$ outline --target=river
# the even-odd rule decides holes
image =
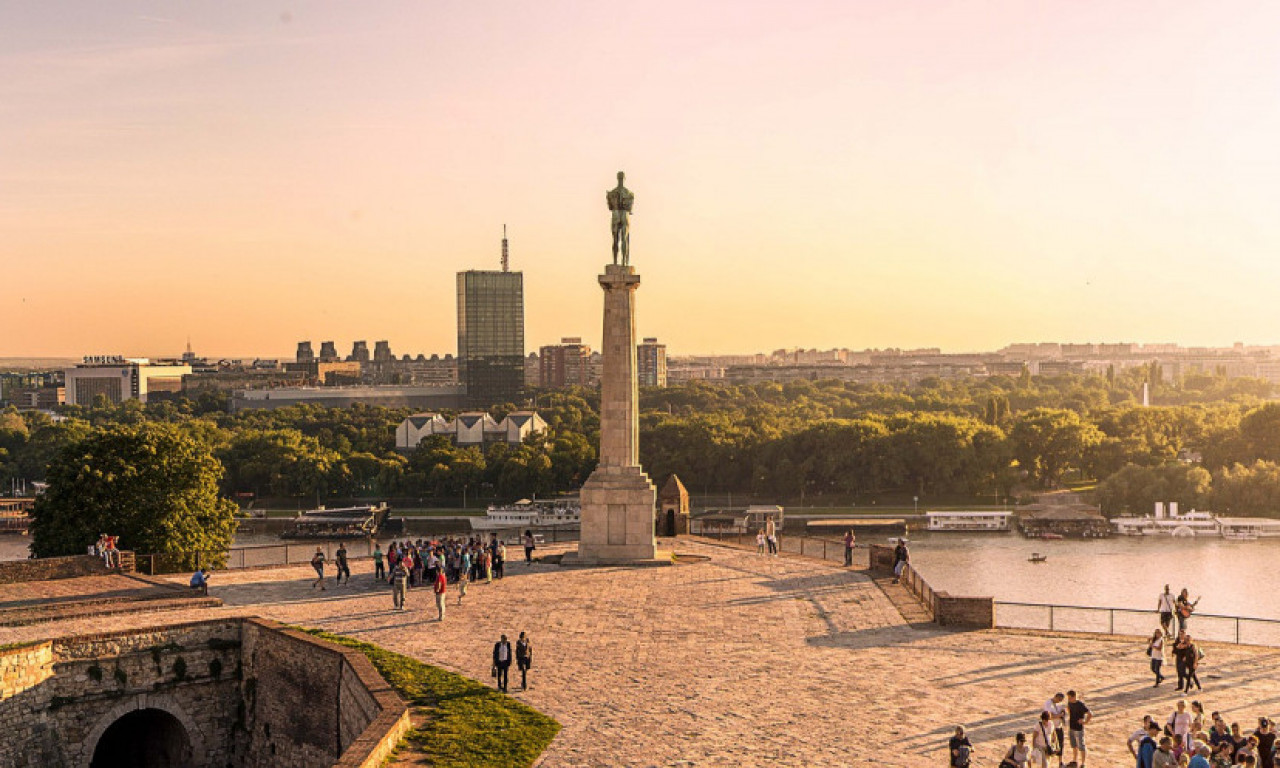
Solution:
[[[1165,583],[1175,592],[1186,586],[1192,598],[1202,597],[1197,613],[1280,619],[1280,595],[1270,585],[1269,571],[1280,556],[1280,538],[1238,541],[1215,538],[1129,537],[1051,541],[1026,539],[1017,534],[916,533],[910,535],[911,562],[932,587],[956,595],[991,596],[1003,601],[1128,608],[1154,610]],[[1034,551],[1048,556],[1046,563],[1028,562]]]

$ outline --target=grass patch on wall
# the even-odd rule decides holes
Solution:
[[[401,746],[401,755],[408,749],[426,758],[427,764],[443,768],[525,768],[540,756],[560,729],[556,721],[519,701],[475,681],[365,642],[317,630],[305,629],[310,635],[363,652],[388,683],[414,708],[419,727],[409,732]]]

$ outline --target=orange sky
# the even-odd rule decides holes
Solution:
[[[632,243],[641,277],[639,330],[667,341],[672,354],[768,350],[785,346],[996,348],[1014,340],[1133,340],[1212,344],[1280,342],[1280,99],[1280,5],[1257,3],[772,3],[310,3],[283,13],[254,2],[192,4],[122,1],[109,3],[8,3],[0,12],[0,261],[5,309],[0,355],[175,354],[190,336],[198,353],[290,355],[297,340],[390,340],[395,353],[454,351],[455,271],[497,266],[502,224],[509,225],[514,267],[525,271],[528,348],[574,334],[598,345],[601,295],[594,278],[610,255],[604,194],[621,168],[637,197]]]

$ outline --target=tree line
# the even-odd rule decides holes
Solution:
[[[1264,381],[1198,374],[1166,382],[1150,367],[1100,375],[1032,376],[924,380],[913,384],[859,384],[836,381],[799,381],[735,386],[702,382],[641,391],[641,460],[656,483],[675,472],[695,494],[748,494],[785,503],[900,503],[915,495],[925,503],[993,503],[1035,490],[1099,479],[1098,498],[1108,513],[1148,510],[1150,499],[1215,505],[1239,515],[1266,512],[1280,485],[1280,405],[1268,403],[1272,388]],[[395,451],[394,429],[410,412],[406,409],[300,406],[228,413],[216,398],[62,408],[55,419],[40,413],[0,411],[0,479],[45,480],[48,466],[59,453],[97,433],[154,423],[171,425],[209,451],[222,468],[217,487],[226,497],[318,500],[333,498],[509,499],[575,492],[594,468],[599,435],[598,391],[577,389],[536,393],[535,407],[549,423],[548,432],[518,445],[454,446],[445,438],[431,438],[409,453]],[[1157,406],[1144,408],[1137,401],[1143,383],[1150,385]],[[493,409],[497,418],[517,407],[510,403]]]

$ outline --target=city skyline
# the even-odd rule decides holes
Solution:
[[[0,168],[0,233],[9,315],[0,357],[155,354],[193,337],[202,350],[285,354],[297,338],[392,339],[401,351],[449,351],[454,337],[453,274],[498,267],[502,226],[509,225],[513,268],[525,272],[528,345],[576,335],[598,342],[598,273],[609,257],[604,191],[622,169],[638,198],[633,223],[634,262],[645,277],[639,327],[680,353],[733,354],[787,347],[992,349],[1026,339],[1175,341],[1191,347],[1267,343],[1280,320],[1267,288],[1280,276],[1278,195],[1280,54],[1269,41],[1278,11],[1266,4],[1187,3],[1152,14],[1148,5],[1023,4],[884,6],[832,3],[736,5],[734,14],[673,3],[609,9],[557,4],[480,7],[405,5],[369,8],[322,2],[284,14],[251,6],[51,3],[5,8],[0,60],[15,76],[0,84],[0,142],[11,149]]]

